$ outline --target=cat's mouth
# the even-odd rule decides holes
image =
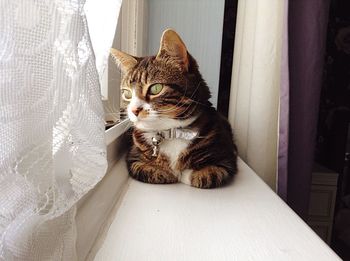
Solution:
[[[155,129],[156,126],[158,121],[159,121],[158,117],[150,116],[149,111],[147,114],[145,113],[142,115],[136,115],[130,111],[128,111],[128,116],[129,120],[133,123],[136,128],[140,129],[151,130]]]
[[[157,111],[152,109],[151,107],[147,108],[140,108],[138,112],[133,106],[128,106],[128,117],[135,127],[138,129],[146,131],[156,131],[182,127],[186,127],[194,121],[199,115],[187,115],[190,116],[185,118],[183,117],[177,117],[176,111],[170,111],[166,113],[163,111]]]
[[[131,117],[133,116],[129,117],[130,121],[132,121],[135,127],[139,129],[146,130],[156,130],[162,127],[164,121],[165,120],[158,117],[146,117],[142,118],[138,117]],[[167,121],[166,119],[165,121]]]

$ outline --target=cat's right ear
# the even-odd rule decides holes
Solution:
[[[180,37],[175,31],[171,29],[168,29],[163,32],[160,42],[160,47],[157,56],[158,59],[161,59],[162,55],[166,54],[167,55],[175,59],[181,67],[187,71],[189,66],[188,54],[187,51],[186,47],[184,43]]]
[[[116,49],[112,48],[111,47],[110,52],[116,63],[123,73],[125,73],[135,66],[137,63],[138,62],[136,58],[130,55]]]

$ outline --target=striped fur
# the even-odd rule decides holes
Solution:
[[[228,121],[217,112],[209,101],[210,95],[209,89],[198,70],[198,66],[195,60],[187,51],[182,41],[174,31],[166,30],[161,40],[161,47],[157,56],[138,58],[120,52],[115,57],[122,67],[125,74],[122,82],[123,88],[129,88],[134,94],[128,109],[129,116],[135,124],[132,133],[133,143],[127,156],[127,164],[130,175],[134,178],[147,183],[175,183],[180,181],[182,173],[186,173],[186,182],[197,188],[213,188],[225,184],[237,171],[237,150],[233,140],[232,131]],[[174,127],[186,127],[198,132],[200,136],[176,148],[182,149],[173,153],[177,158],[176,162],[165,153],[159,153],[157,157],[152,157],[153,148],[149,132]],[[149,95],[149,87],[157,83],[164,85],[162,91],[156,95]],[[138,115],[132,114],[132,106],[136,106],[140,106]],[[161,151],[170,150],[169,143],[167,148]]]

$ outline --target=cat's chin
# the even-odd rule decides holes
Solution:
[[[197,119],[197,116],[182,120],[180,120],[168,118],[160,118],[152,120],[146,120],[148,119],[142,120],[137,120],[135,121],[131,120],[136,128],[141,130],[144,131],[154,131],[165,130],[175,128],[184,128],[188,126],[192,123]]]

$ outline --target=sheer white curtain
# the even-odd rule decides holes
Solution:
[[[76,260],[75,245],[75,218],[76,202],[104,176],[106,168],[106,153],[104,139],[103,108],[102,109],[99,80],[84,11],[85,0],[0,0],[0,260]],[[105,35],[111,35],[103,47],[105,54],[111,45],[117,19],[114,24]],[[114,16],[118,17],[121,0],[114,3]],[[106,57],[99,60],[100,66],[105,66]],[[98,3],[103,6],[103,1]]]
[[[245,0],[238,2],[236,33],[230,100],[229,119],[234,129],[240,157],[252,167],[255,171],[271,188],[275,189],[276,185],[278,138],[278,128],[280,85],[282,74],[281,68],[282,58],[283,38],[286,32],[287,8],[288,1],[284,0],[271,0],[267,3],[263,0]]]

